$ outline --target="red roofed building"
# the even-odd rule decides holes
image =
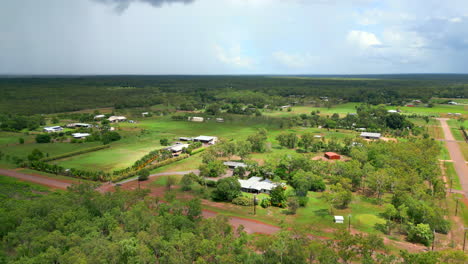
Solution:
[[[339,160],[341,158],[339,154],[332,152],[326,152],[324,156],[328,159],[333,160]]]

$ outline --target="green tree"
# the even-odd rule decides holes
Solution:
[[[38,134],[35,139],[37,143],[50,143],[51,141],[51,136],[48,134]]]
[[[218,177],[222,175],[226,172],[226,166],[222,163],[224,162],[217,160],[213,160],[215,161],[211,161],[207,164],[203,164],[199,166],[200,174],[200,176],[205,177]]]
[[[161,138],[163,139],[160,139],[160,144],[163,146],[168,146],[170,144],[169,139],[165,138]]]
[[[27,156],[29,157],[27,157],[29,161],[36,161],[41,159],[45,156],[44,155],[39,149],[33,149],[33,150],[30,155]]]
[[[144,181],[148,180],[150,173],[148,169],[143,169],[139,171],[138,176],[139,174],[138,178],[138,181]]]
[[[25,141],[24,138],[19,138],[18,140],[19,144],[24,144]]]
[[[409,224],[408,237],[408,241],[419,243],[421,243],[427,246],[429,246],[432,241],[434,238],[433,230],[431,230],[430,226],[427,224],[419,223],[421,224],[413,225]]]
[[[215,200],[222,201],[231,201],[235,198],[239,197],[241,194],[241,186],[237,178],[235,177],[228,177],[230,178],[226,178],[220,179],[217,183],[216,188],[213,192],[213,197]]]
[[[270,199],[271,205],[279,207],[286,207],[286,199],[287,199],[284,187],[282,185],[278,184],[276,187],[271,190],[270,195]]]

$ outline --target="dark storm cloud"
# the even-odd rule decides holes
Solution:
[[[160,7],[166,4],[176,3],[189,4],[195,1],[196,0],[96,0],[94,1],[106,4],[113,5],[118,12],[122,12],[128,8],[132,3],[139,2],[145,3],[149,4],[154,7]]]

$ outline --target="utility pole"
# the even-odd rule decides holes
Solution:
[[[464,233],[463,248],[463,253],[465,251],[466,239],[466,235],[468,228],[465,227],[464,229]]]
[[[348,232],[352,231],[351,230],[351,214],[349,214],[348,217]]]
[[[254,211],[254,215],[256,215],[256,208],[257,200],[256,195],[254,195],[253,202]]]
[[[457,216],[458,211],[458,207],[459,199],[456,199],[456,203],[455,216]]]
[[[435,230],[434,228],[433,232],[433,236],[432,247],[432,251],[434,251],[435,239],[435,233],[436,235]]]

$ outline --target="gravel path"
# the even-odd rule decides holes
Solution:
[[[457,142],[454,138],[452,134],[449,126],[447,123],[448,118],[438,118],[441,124],[441,126],[444,132],[446,145],[452,161],[453,161],[454,166],[459,178],[465,197],[468,197],[468,168],[465,160],[463,155]]]

